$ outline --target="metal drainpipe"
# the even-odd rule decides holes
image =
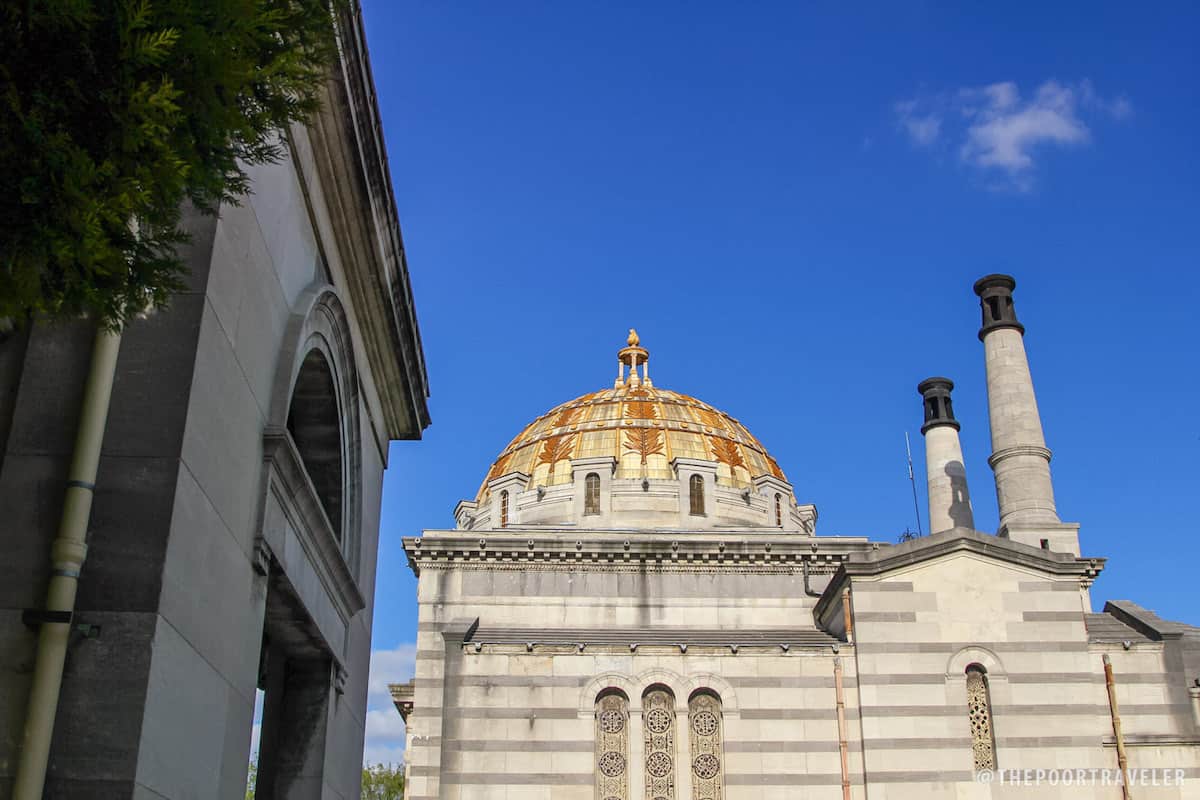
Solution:
[[[89,374],[85,386],[74,451],[70,467],[58,535],[51,547],[52,565],[45,610],[73,615],[79,575],[87,553],[86,537],[98,465],[122,334],[100,327],[95,338]],[[13,793],[13,800],[38,800],[42,798],[71,625],[69,617],[67,621],[41,622],[37,654]]]
[[[861,676],[863,675],[863,669],[860,662],[858,649],[851,636],[853,632],[853,617],[851,605],[851,594],[847,588],[843,598],[843,603],[846,608],[851,610],[845,615],[849,629],[848,642],[853,648],[852,652],[856,676],[856,693],[858,713],[858,733],[860,744],[860,751],[862,786],[862,792],[864,800],[870,800],[870,783],[868,779],[867,764],[867,752],[868,742],[865,730],[862,710],[864,706]]]
[[[850,645],[854,643],[853,621],[851,594],[849,589],[845,589],[842,594],[844,623],[847,641]]]
[[[1102,656],[1111,717],[1118,757],[1118,763],[1122,776],[1121,783],[1124,800],[1133,800],[1133,795],[1127,779],[1128,775],[1128,764],[1120,716],[1118,701],[1111,660],[1107,653]]]
[[[848,757],[848,744],[846,723],[842,665],[840,656],[834,658],[834,670],[836,694],[836,707],[838,726],[842,792],[843,800],[850,800],[851,796]]]

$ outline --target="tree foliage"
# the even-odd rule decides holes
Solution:
[[[331,0],[0,0],[0,317],[31,313],[60,317],[88,313],[114,328],[148,305],[161,305],[181,286],[184,270],[174,248],[187,238],[179,225],[184,200],[211,214],[222,203],[234,203],[250,189],[244,166],[278,161],[284,150],[278,132],[317,109],[320,88],[337,51]]]
[[[255,800],[255,796],[258,768],[257,756],[254,760],[250,761],[249,766],[245,796],[245,800]]]
[[[404,800],[404,765],[376,764],[362,767],[362,776],[361,800]],[[254,800],[258,767],[257,757],[249,763],[245,800]]]
[[[401,800],[404,796],[404,764],[394,765],[377,764],[363,767],[362,780],[361,800]]]

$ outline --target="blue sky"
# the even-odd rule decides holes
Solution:
[[[1191,583],[1200,467],[1197,211],[1200,207],[1198,10],[1185,4],[974,4],[968,14],[949,4],[864,5],[847,14],[844,4],[435,4],[366,0],[364,16],[430,376],[432,424],[423,441],[393,444],[384,495],[367,759],[398,758],[402,725],[386,703],[385,682],[411,673],[416,591],[399,540],[427,528],[451,527],[454,503],[473,496],[491,460],[524,424],[560,402],[612,383],[615,351],[632,325],[651,352],[655,384],[698,396],[741,419],[778,459],[801,499],[819,508],[818,534],[866,535],[888,542],[916,522],[904,462],[904,431],[912,435],[918,478],[922,470],[918,381],[935,373],[952,377],[978,528],[996,527],[978,306],[970,285],[989,272],[1013,273],[1063,520],[1080,522],[1083,553],[1111,559],[1092,596],[1098,611],[1106,598],[1132,598],[1168,617],[1200,623]]]

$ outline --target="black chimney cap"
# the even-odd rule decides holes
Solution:
[[[931,377],[919,383],[917,389],[924,401],[924,423],[921,429],[923,435],[931,428],[941,426],[952,426],[956,431],[961,429],[960,423],[955,419],[952,406],[950,395],[954,387],[953,381],[944,377]]]
[[[1012,276],[1004,274],[991,274],[978,279],[974,285],[974,292],[980,297],[982,324],[978,334],[981,341],[988,332],[1003,328],[1012,328],[1023,334],[1025,329],[1016,317],[1012,294],[1017,282]]]

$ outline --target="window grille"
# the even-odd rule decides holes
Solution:
[[[985,670],[980,665],[972,664],[966,669],[966,681],[968,714],[972,738],[974,770],[992,770],[996,769],[995,749],[989,691]]]

